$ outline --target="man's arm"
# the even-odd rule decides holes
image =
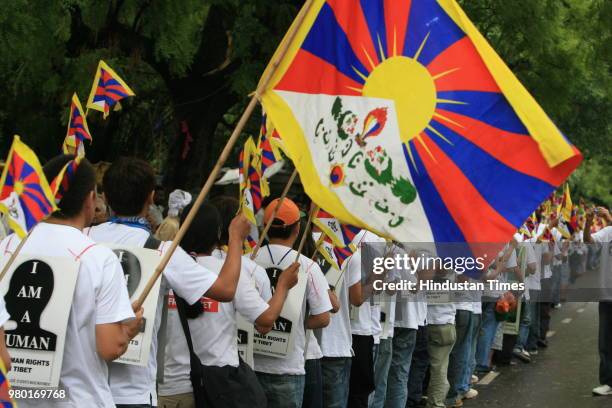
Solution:
[[[306,329],[316,329],[323,328],[328,326],[330,321],[330,312],[325,312],[320,314],[315,315],[311,315],[307,318],[306,325]]]
[[[130,340],[134,338],[139,333],[143,323],[143,308],[135,312],[136,318],[124,322],[120,322],[101,324],[96,324],[96,345],[98,354],[106,361],[110,362],[118,358],[126,352]]]
[[[229,227],[228,251],[222,268],[217,278],[213,284],[204,295],[212,299],[222,302],[228,302],[234,299],[240,275],[243,244],[250,230],[250,223],[244,215],[240,214],[233,219]]]

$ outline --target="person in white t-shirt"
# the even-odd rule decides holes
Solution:
[[[302,404],[305,384],[305,364],[307,336],[306,330],[322,329],[329,324],[332,307],[328,293],[329,287],[325,277],[317,263],[292,249],[300,231],[300,210],[292,200],[286,198],[279,204],[278,198],[267,205],[264,214],[264,223],[272,221],[271,227],[268,233],[269,243],[260,249],[255,260],[261,266],[265,268],[269,276],[273,278],[276,271],[285,269],[297,260],[300,265],[300,273],[306,281],[306,291],[299,318],[292,326],[294,338],[294,345],[285,358],[277,358],[255,354],[255,365],[258,378],[267,395],[269,408],[300,408]],[[271,281],[273,288],[277,282]]]
[[[537,266],[538,262],[535,249],[531,242],[519,232],[514,235],[514,239],[518,242],[518,249],[517,264],[519,273],[517,278],[525,283],[525,290],[521,297],[521,311],[520,316],[519,331],[513,351],[513,355],[520,360],[527,363],[531,362],[531,355],[526,349],[530,328],[532,321],[536,317],[531,315],[531,304],[530,289],[533,284],[533,277],[537,270]]]
[[[516,241],[512,240],[511,243],[507,244],[497,258],[494,264],[490,266],[488,271],[483,278],[485,282],[485,289],[483,293],[482,316],[481,329],[478,338],[476,354],[476,373],[488,373],[492,369],[490,362],[491,350],[499,324],[495,316],[495,311],[496,301],[503,295],[503,291],[491,289],[487,282],[491,280],[496,280],[501,282],[505,281],[506,274],[516,272],[517,267],[516,246]]]
[[[197,303],[187,308],[189,329],[195,352],[199,358],[202,365],[219,367],[216,378],[205,378],[205,387],[207,391],[208,406],[231,407],[237,402],[236,386],[251,391],[242,397],[249,398],[253,407],[266,407],[265,396],[253,372],[238,356],[236,312],[255,325],[264,334],[270,331],[281,311],[289,290],[297,283],[297,272],[300,264],[295,263],[280,274],[274,294],[267,302],[261,297],[250,274],[242,269],[234,300],[223,303],[204,297]],[[187,390],[191,390],[189,350],[185,346],[185,339],[180,339],[183,329],[176,308],[171,308],[168,317],[168,333],[173,333],[166,346],[165,352],[164,383],[159,385],[160,398],[160,407],[171,407],[172,401],[180,397]],[[180,246],[195,259],[197,263],[217,274],[223,266],[223,259],[213,255],[214,250],[218,247],[223,223],[217,209],[212,205],[204,203],[198,211]],[[235,383],[232,389],[221,381],[228,378],[233,378]],[[185,301],[172,295],[175,302]],[[191,208],[187,206],[184,214],[188,213]]]
[[[6,346],[5,340],[4,325],[10,318],[10,316],[7,311],[3,297],[0,297],[0,361],[4,368],[5,372],[10,371],[11,367],[11,359]]]
[[[361,275],[360,258],[358,254],[354,254],[342,264],[343,274],[338,286],[332,289],[338,294],[340,306],[339,311],[331,316],[330,325],[321,331],[320,345],[323,356],[321,363],[323,384],[323,400],[326,408],[342,408],[347,406],[352,357],[352,341],[350,319],[350,306],[358,307],[362,304],[361,287]]]
[[[31,399],[19,400],[19,407],[91,407],[110,408],[115,406],[108,383],[108,368],[107,363],[121,356],[126,350],[129,342],[139,331],[142,325],[142,308],[135,315],[132,309],[119,260],[111,250],[96,244],[80,231],[93,220],[96,205],[95,182],[95,171],[87,159],[82,159],[76,171],[70,180],[68,189],[58,203],[59,209],[45,221],[35,226],[20,253],[38,256],[75,257],[79,259],[79,271],[68,320],[60,378],[59,389],[67,390],[67,400]],[[43,166],[47,180],[53,180],[73,157],[69,156],[58,156]],[[1,253],[12,253],[20,242],[16,235],[10,235],[0,245]]]
[[[115,403],[119,407],[146,407],[157,406],[156,384],[158,334],[161,323],[164,296],[170,288],[189,304],[194,304],[203,296],[227,303],[233,299],[240,275],[243,242],[251,226],[244,216],[238,216],[231,225],[228,255],[221,272],[217,274],[198,264],[181,248],[176,249],[162,275],[156,315],[151,348],[147,367],[115,363],[110,365],[109,382]],[[102,243],[113,243],[143,248],[150,240],[152,231],[145,217],[154,201],[155,175],[150,165],[144,161],[136,158],[120,158],[112,164],[103,177],[104,195],[115,216],[107,222],[90,228],[85,231],[94,241]],[[162,254],[170,248],[170,242],[152,242]]]
[[[598,214],[603,217],[608,226],[594,233],[591,233],[591,227],[593,222],[594,214],[594,210],[589,210],[587,214],[584,232],[584,242],[591,244],[597,243],[602,246],[601,250],[602,256],[600,263],[601,284],[600,289],[602,292],[599,304],[599,351],[600,355],[599,378],[600,386],[594,388],[592,391],[594,395],[607,396],[612,396],[612,264],[610,256],[612,237],[612,217],[606,208],[600,207],[597,210]]]

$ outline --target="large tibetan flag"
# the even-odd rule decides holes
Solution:
[[[68,126],[66,137],[63,146],[63,152],[66,154],[76,155],[80,156],[84,155],[84,150],[83,146],[85,139],[92,143],[92,137],[87,124],[86,117],[84,113],[80,102],[76,93],[72,96]]]
[[[45,177],[36,154],[15,135],[0,181],[0,212],[5,213],[10,228],[22,238],[39,222],[57,209],[53,194]]]
[[[454,0],[310,0],[306,4],[277,51],[263,78],[271,78],[262,92],[263,107],[281,135],[287,153],[296,165],[306,192],[316,203],[341,221],[401,242],[507,242],[532,212],[581,163],[581,154],[562,134],[479,32]]]
[[[111,108],[121,100],[127,97],[136,95],[130,88],[104,61],[100,60],[93,83],[87,104],[87,108],[93,109],[103,112],[105,119],[109,114]]]

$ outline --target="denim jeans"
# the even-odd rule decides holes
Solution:
[[[448,373],[448,379],[450,387],[447,397],[447,405],[453,405],[458,397],[467,392],[470,387],[469,379],[466,379],[466,367],[471,365],[470,359],[473,340],[473,329],[474,323],[472,311],[462,310],[457,310],[455,320],[456,340],[449,358]]]
[[[305,363],[305,373],[306,371],[304,394],[302,408],[323,408],[322,372],[321,369],[321,359],[308,359]]]
[[[476,365],[476,354],[478,339],[481,327],[482,319],[482,314],[473,314],[473,320],[472,341],[470,354],[469,363],[466,367],[466,370],[464,374],[466,381],[471,387],[471,377],[475,371]]]
[[[424,388],[426,387],[429,364],[429,357],[427,349],[427,326],[419,326],[416,337],[416,342],[412,357],[409,375],[408,386],[408,395],[406,407],[411,408],[420,406],[420,402],[424,393]]]
[[[530,301],[529,305],[530,309],[531,322],[528,335],[527,337],[527,341],[525,345],[525,350],[530,351],[537,350],[537,341],[540,335],[540,305],[539,301],[540,297],[540,290],[530,290]]]
[[[407,387],[412,356],[416,343],[416,338],[417,330],[398,327],[394,329],[394,336],[392,346],[392,358],[388,374],[386,398],[384,407],[389,408],[405,408],[409,391]]]
[[[521,310],[518,337],[514,348],[517,349],[521,348],[523,349],[527,349],[527,343],[529,335],[531,323],[532,323],[531,312],[531,300],[529,301],[523,300],[521,306]]]
[[[551,303],[556,304],[560,303],[560,293],[561,287],[562,273],[563,265],[552,266],[552,278],[551,284],[552,282],[551,291]]]
[[[152,404],[118,404],[117,403],[116,408],[155,408],[157,407],[150,405]]]
[[[483,302],[482,307],[482,318],[481,327],[478,339],[476,354],[476,371],[486,371],[490,370],[489,357],[499,323],[495,317],[495,302]]]
[[[303,399],[305,384],[305,375],[280,375],[257,372],[257,377],[261,385],[264,390],[268,400],[268,408],[301,408]]]
[[[377,357],[375,361],[374,377],[375,381],[375,392],[370,397],[369,408],[383,408],[385,404],[387,385],[387,381],[392,358],[393,342],[393,338],[388,338],[386,339],[381,339],[378,349]]]
[[[326,408],[345,408],[348,402],[349,384],[349,380],[351,369],[352,358],[348,357],[324,357],[321,361],[323,393],[323,406]]]

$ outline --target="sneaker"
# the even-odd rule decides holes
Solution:
[[[447,404],[447,408],[458,408],[463,407],[463,402],[461,397],[458,397],[455,401],[455,402],[448,405]]]
[[[536,349],[528,350],[526,351],[532,356],[538,355],[538,352],[537,347]]]
[[[563,306],[562,305],[561,303],[557,303],[552,306],[554,310],[555,309],[559,309]]]
[[[538,347],[543,348],[547,348],[548,346],[548,341],[544,339],[541,339],[537,341],[537,343]]]
[[[608,385],[600,385],[602,386],[595,387],[592,391],[593,394],[599,396],[612,396],[612,388]]]
[[[479,380],[480,380],[478,376],[474,375],[472,375],[471,378],[471,384],[475,384],[479,382]]]
[[[531,362],[531,358],[529,353],[523,349],[518,349],[518,348],[513,350],[513,355],[517,358],[525,363],[529,363]]]
[[[472,388],[471,388],[463,395],[463,399],[472,399],[477,397],[479,393],[478,392],[478,391]]]

